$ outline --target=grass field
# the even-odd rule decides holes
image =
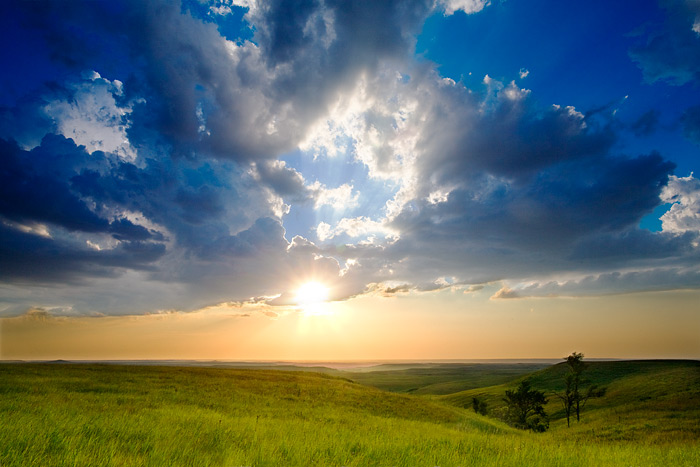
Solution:
[[[595,368],[595,377],[609,385],[609,395],[586,408],[581,422],[568,431],[559,419],[547,434],[519,432],[492,418],[481,416],[458,406],[478,391],[492,398],[494,409],[503,385],[444,396],[420,396],[390,393],[322,373],[264,370],[126,366],[87,364],[0,364],[0,462],[1,466],[104,465],[150,465],[227,466],[308,465],[464,466],[545,465],[576,466],[603,465],[651,465],[700,466],[698,418],[698,362],[615,366]],[[556,387],[558,366],[532,374],[538,385]]]
[[[417,394],[424,394],[445,395],[476,388],[496,385],[510,381],[515,378],[551,366],[544,363],[458,363],[452,364],[387,365],[383,365],[362,371],[344,371],[337,374],[362,384],[393,392],[401,392]]]
[[[550,395],[546,410],[553,422],[551,432],[557,437],[568,439],[643,442],[654,442],[663,443],[673,440],[693,442],[700,439],[700,361],[624,361],[620,362],[589,362],[584,375],[591,383],[607,387],[605,397],[589,400],[582,413],[581,423],[573,423],[570,429],[566,428],[565,415],[560,401],[552,393],[563,390],[563,375],[567,371],[564,364],[556,365],[501,385],[464,391],[445,396],[440,399],[458,407],[471,407],[473,396],[486,401],[492,413],[497,414],[504,409],[503,396],[505,390],[513,388],[524,378],[528,378],[534,387]]]

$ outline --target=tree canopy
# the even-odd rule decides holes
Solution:
[[[516,390],[506,390],[504,401],[507,405],[507,417],[511,424],[517,428],[524,429],[529,429],[536,432],[543,432],[547,430],[549,426],[549,421],[543,407],[546,402],[546,397],[543,392],[533,389],[529,380],[523,380]]]

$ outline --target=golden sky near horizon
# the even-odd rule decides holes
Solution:
[[[136,316],[58,317],[39,311],[0,320],[0,359],[74,359],[208,359],[231,360],[347,360],[523,358],[558,358],[578,350],[590,358],[700,358],[700,291],[649,292],[585,298],[491,299],[494,291],[488,288],[470,293],[448,289],[437,292],[400,294],[392,297],[366,296],[341,302],[313,303],[305,307],[272,307],[257,304],[212,306],[192,313],[175,312]]]

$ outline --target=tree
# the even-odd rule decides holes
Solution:
[[[543,406],[546,402],[545,393],[531,388],[531,383],[527,380],[523,380],[516,390],[507,390],[505,394],[506,396],[503,400],[507,404],[508,418],[511,424],[517,428],[524,429],[529,429],[536,432],[543,432],[547,430],[549,426],[548,418],[544,410]]]
[[[473,409],[477,414],[486,415],[487,413],[487,404],[486,402],[481,400],[476,397],[474,397],[472,401],[472,405]]]
[[[567,427],[570,427],[570,419],[571,415],[575,402],[575,398],[573,388],[574,383],[573,380],[574,378],[572,374],[567,374],[565,378],[565,389],[563,393],[555,393],[556,396],[561,400],[564,407],[567,423]]]
[[[556,393],[556,396],[562,401],[567,419],[567,426],[570,426],[570,418],[573,412],[575,412],[577,421],[580,421],[580,412],[585,406],[587,401],[593,397],[601,397],[606,393],[606,388],[600,388],[594,384],[585,388],[583,387],[590,382],[582,377],[582,373],[586,369],[586,365],[583,361],[584,354],[575,352],[564,359],[569,371],[565,377],[565,390],[561,393]]]

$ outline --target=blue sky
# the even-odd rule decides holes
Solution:
[[[451,0],[373,1],[153,1],[145,2],[2,2],[0,25],[2,41],[0,83],[0,316],[13,318],[38,309],[55,316],[128,315],[172,311],[185,313],[215,304],[259,303],[273,310],[292,305],[299,283],[313,279],[328,285],[331,300],[345,301],[362,296],[492,290],[492,300],[586,296],[700,289],[700,183],[697,178],[700,152],[700,5],[697,1],[588,2]]]

